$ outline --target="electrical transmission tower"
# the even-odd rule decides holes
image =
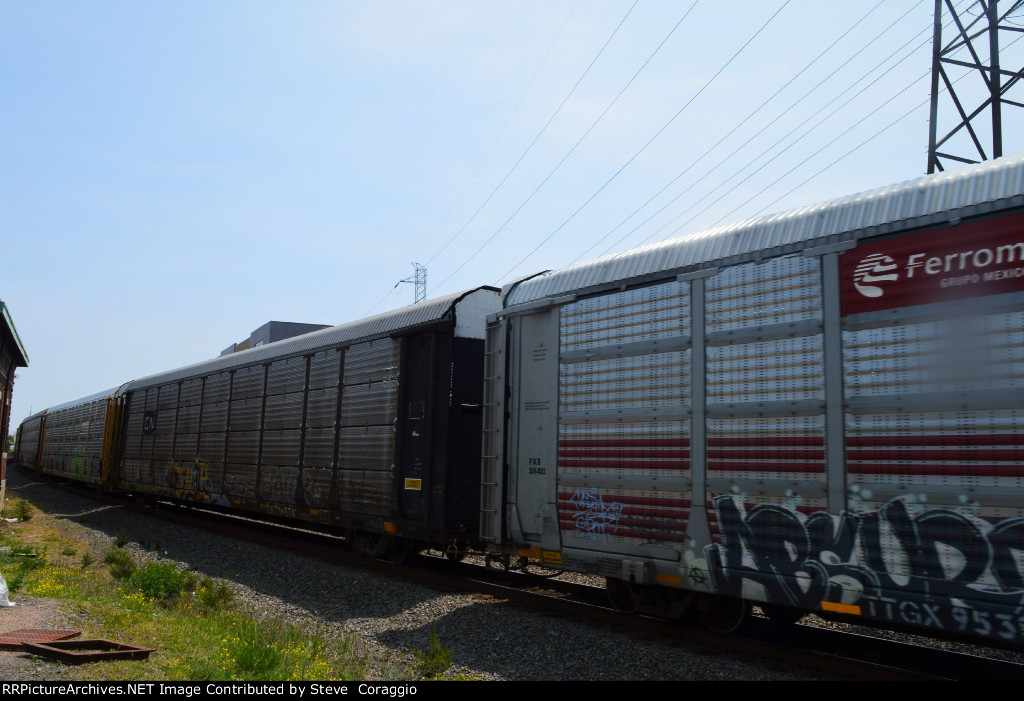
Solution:
[[[414,284],[414,303],[423,302],[426,298],[426,288],[427,268],[413,261],[415,273],[413,278],[408,278],[400,281],[395,286],[396,288],[399,284],[408,283]]]
[[[1000,36],[1010,40],[1008,45],[1021,38],[1024,0],[1005,0],[1002,13],[998,8],[998,0],[979,0],[958,11],[951,0],[935,0],[928,173],[945,170],[943,160],[974,163],[1003,156],[1003,106],[1024,108],[1024,93],[1018,84],[1024,76],[1024,65],[1012,64],[1009,70],[1000,65]],[[956,112],[955,123],[942,137],[938,135],[940,80]],[[951,25],[946,30],[954,36],[943,42],[943,23]],[[1016,102],[1007,96],[1017,86]]]

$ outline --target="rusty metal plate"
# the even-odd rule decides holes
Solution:
[[[81,631],[56,629],[35,629],[26,628],[0,634],[0,650],[24,650],[24,643],[43,642],[64,640],[81,635]]]
[[[41,656],[51,658],[69,664],[79,664],[87,662],[110,660],[137,660],[146,659],[154,649],[138,647],[103,639],[83,639],[81,640],[68,640],[52,641],[45,643],[24,643],[25,650]]]

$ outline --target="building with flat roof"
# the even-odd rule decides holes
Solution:
[[[7,306],[0,299],[0,430],[4,443],[0,452],[0,506],[3,505],[5,493],[6,467],[8,452],[8,440],[13,388],[16,368],[28,366],[28,356],[17,332]]]
[[[222,356],[301,335],[329,327],[331,325],[297,323],[293,322],[270,321],[253,331],[248,338],[234,344],[223,350],[220,354]]]

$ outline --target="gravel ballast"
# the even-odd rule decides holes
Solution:
[[[355,639],[357,649],[366,656],[368,680],[414,680],[415,651],[428,649],[432,631],[453,654],[455,666],[447,673],[480,680],[803,680],[819,678],[812,671],[782,670],[770,660],[740,659],[696,651],[677,643],[646,639],[639,635],[474,594],[451,593],[353,568],[321,562],[312,558],[152,518],[120,507],[101,505],[86,496],[57,488],[14,469],[8,471],[8,487],[65,522],[76,538],[87,539],[98,553],[106,549],[118,534],[130,535],[133,549],[146,542],[145,557],[173,561],[205,575],[230,580],[241,604],[259,615],[325,628],[331,634]],[[76,623],[73,616],[60,624]]]

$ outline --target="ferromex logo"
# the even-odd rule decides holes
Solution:
[[[861,245],[840,256],[844,315],[893,308],[1024,290],[1024,215],[1017,215],[958,226]]]
[[[865,257],[857,266],[853,274],[853,280],[856,290],[866,297],[881,297],[884,289],[878,285],[884,282],[896,281],[900,278],[896,272],[898,265],[891,257],[881,254],[872,254]]]

